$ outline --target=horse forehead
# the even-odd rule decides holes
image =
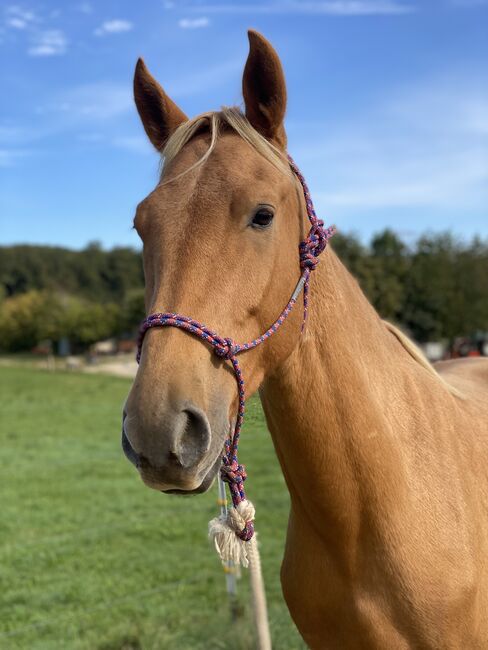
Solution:
[[[231,197],[238,193],[251,193],[254,187],[263,183],[276,183],[282,174],[249,144],[235,133],[224,133],[219,138],[207,160],[201,164],[197,164],[205,154],[210,144],[209,137],[200,136],[186,145],[173,162],[165,174],[165,178],[179,177],[175,181],[166,183],[163,179],[162,187],[166,198],[183,197],[190,193],[194,199],[214,194]],[[196,165],[192,170],[192,165]]]
[[[169,166],[164,175],[162,181],[148,197],[143,201],[144,207],[161,216],[171,213],[174,219],[182,220],[187,216],[206,215],[210,218],[214,218],[220,213],[227,215],[230,207],[242,209],[250,208],[254,202],[277,202],[286,190],[285,183],[285,176],[241,138],[235,134],[229,133],[221,136],[207,160],[196,165],[208,149],[209,137],[199,136],[185,146]]]

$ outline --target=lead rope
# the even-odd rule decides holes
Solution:
[[[320,255],[335,232],[335,227],[324,228],[324,223],[317,218],[309,190],[303,176],[290,156],[288,156],[289,163],[302,187],[311,228],[306,239],[299,244],[300,278],[288,303],[277,319],[264,334],[244,344],[238,344],[230,338],[223,338],[203,324],[189,317],[174,313],[159,312],[149,315],[141,324],[138,341],[137,362],[140,361],[145,334],[150,328],[170,326],[181,329],[209,344],[218,357],[232,364],[236,380],[238,393],[238,409],[233,434],[225,441],[220,474],[221,480],[228,484],[233,506],[209,523],[209,534],[224,565],[241,565],[250,569],[256,625],[260,650],[271,650],[271,643],[267,619],[265,594],[258,547],[254,531],[255,508],[246,497],[244,483],[247,477],[244,465],[239,464],[237,455],[239,440],[245,413],[245,384],[237,355],[260,345],[279,329],[290,313],[303,289],[303,312],[302,333],[307,319],[310,274],[316,267]]]

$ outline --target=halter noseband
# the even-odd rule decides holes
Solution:
[[[301,184],[306,204],[307,214],[312,225],[307,238],[299,244],[299,253],[301,276],[288,303],[276,321],[259,337],[246,343],[239,344],[229,338],[223,338],[203,324],[189,317],[174,313],[152,313],[141,324],[138,341],[137,362],[140,361],[144,337],[149,328],[171,326],[184,330],[212,346],[215,354],[222,359],[230,361],[233,367],[237,384],[239,401],[236,421],[233,434],[225,442],[221,471],[221,477],[229,486],[233,504],[235,508],[246,498],[243,484],[247,477],[244,465],[239,464],[237,456],[239,439],[245,412],[245,384],[237,355],[254,348],[263,343],[282,325],[294,306],[302,290],[304,311],[303,315],[302,332],[305,325],[308,309],[309,278],[319,261],[318,257],[335,231],[334,227],[324,228],[324,223],[317,218],[309,191],[305,180],[292,158],[288,156],[289,164]],[[253,521],[249,519],[242,530],[236,533],[241,540],[249,541],[254,533]]]

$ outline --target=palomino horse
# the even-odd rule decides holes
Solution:
[[[330,248],[311,278],[308,324],[301,335],[302,311],[297,307],[277,333],[262,345],[240,356],[249,394],[259,389],[267,420],[291,497],[291,511],[281,578],[286,601],[296,625],[310,647],[320,649],[488,649],[488,363],[484,360],[446,362],[435,372],[406,338],[381,320]],[[158,85],[140,59],[135,72],[135,100],[145,131],[165,160],[160,183],[138,207],[134,225],[143,241],[147,312],[178,312],[195,318],[236,341],[251,340],[268,328],[288,301],[300,274],[297,247],[308,231],[304,200],[286,159],[285,111],[286,91],[280,60],[270,44],[256,32],[249,32],[250,50],[243,77],[245,116],[235,109],[207,113],[190,121]],[[236,388],[231,366],[195,337],[172,327],[147,331],[140,366],[127,401],[123,437],[125,449],[148,486],[166,492],[203,492],[211,485],[220,464],[223,445],[236,412]]]

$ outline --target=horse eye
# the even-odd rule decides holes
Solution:
[[[273,219],[274,215],[272,211],[268,208],[260,208],[255,214],[252,220],[252,224],[250,224],[254,227],[263,228],[268,227],[271,223]]]

